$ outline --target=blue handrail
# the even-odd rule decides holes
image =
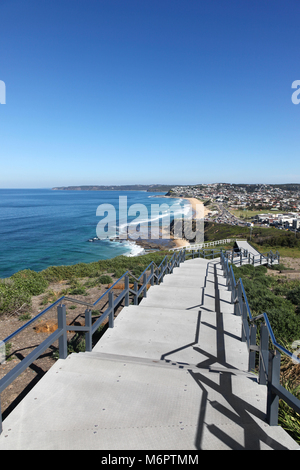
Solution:
[[[300,401],[291,393],[279,384],[280,370],[280,354],[269,350],[269,339],[277,350],[282,352],[296,363],[300,364],[299,358],[277,342],[268,317],[267,312],[254,317],[252,316],[241,277],[236,284],[233,295],[234,301],[238,303],[242,318],[242,340],[247,342],[249,353],[249,365],[248,370],[251,371],[255,366],[255,355],[258,350],[259,354],[259,383],[268,386],[267,403],[267,422],[271,425],[278,425],[278,397],[283,400],[298,413],[300,413]],[[228,269],[228,261],[222,252],[221,261],[226,277],[234,281],[234,276],[233,271]],[[252,325],[263,316],[265,324],[261,325],[261,334],[259,348],[256,344],[256,325]],[[240,288],[244,299],[239,295],[238,289]],[[246,305],[246,312],[242,306]],[[279,253],[277,253],[276,252],[279,260]],[[249,328],[249,321],[251,325]]]
[[[9,342],[12,338],[21,332],[37,320],[42,316],[48,311],[50,310],[62,301],[65,297],[66,296],[62,296],[48,307],[46,308],[32,319],[27,322],[23,325],[17,330],[8,336],[3,340],[1,340],[5,343]]]

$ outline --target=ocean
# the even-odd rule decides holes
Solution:
[[[0,189],[0,278],[7,278],[19,270],[28,269],[40,271],[50,266],[67,265],[92,262],[103,259],[113,258],[119,255],[134,256],[144,253],[144,249],[133,241],[117,240],[114,234],[107,239],[98,239],[97,232],[97,226],[107,213],[102,216],[96,215],[97,208],[103,204],[109,204],[115,208],[117,226],[116,235],[120,235],[118,229],[119,225],[122,231],[126,230],[141,213],[129,210],[127,223],[118,219],[119,215],[119,196],[127,197],[127,207],[134,209],[138,207],[133,204],[141,204],[147,208],[148,222],[151,218],[151,204],[167,204],[180,213],[184,211],[186,207],[181,199],[170,199],[162,197],[165,193],[153,193],[142,191],[71,191],[44,189]],[[166,216],[166,210],[164,214],[156,215],[152,213],[152,218],[158,220]],[[142,218],[145,223],[145,210]]]

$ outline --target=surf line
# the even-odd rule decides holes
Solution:
[[[167,203],[159,204],[151,204],[151,214],[149,218],[148,208],[143,204],[137,203],[131,205],[128,209],[127,202],[127,196],[119,196],[119,229],[118,238],[125,241],[128,237],[133,240],[142,239],[158,239],[160,231],[160,219],[162,222],[162,228],[164,232],[164,238],[170,239],[170,217],[172,212],[175,223],[174,239],[183,239],[182,227],[186,236],[186,228],[188,228],[188,232],[196,237],[196,242],[199,243],[203,240],[198,240],[198,235],[203,233],[197,226],[195,233],[192,229],[192,208],[190,204],[188,212],[184,207],[179,212],[178,204],[174,204],[170,207]],[[117,237],[116,208],[111,204],[104,203],[98,206],[96,212],[96,216],[103,217],[97,225],[96,231],[98,239],[113,238]],[[128,225],[128,217],[135,217]],[[120,231],[120,227],[127,227],[126,231]],[[150,222],[150,238],[148,232],[149,224]]]

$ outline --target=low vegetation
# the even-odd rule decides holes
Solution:
[[[290,343],[297,339],[300,339],[300,318],[299,314],[300,302],[300,280],[289,280],[266,275],[267,269],[265,266],[257,267],[250,265],[245,265],[241,267],[233,267],[236,278],[241,278],[244,286],[251,311],[254,316],[266,311],[270,321],[273,331],[278,342]]]
[[[156,264],[160,263],[167,253],[170,257],[170,252],[160,251],[137,257],[132,257],[120,256],[112,259],[89,263],[80,263],[75,265],[65,266],[56,266],[50,267],[40,272],[29,270],[20,271],[9,278],[0,280],[0,314],[11,314],[16,313],[20,314],[30,307],[32,296],[41,294],[45,292],[45,296],[42,302],[45,306],[50,301],[56,301],[59,295],[85,295],[88,288],[103,284],[108,284],[113,281],[112,276],[119,278],[129,269],[137,278],[149,264],[153,260]],[[61,291],[59,294],[52,290],[46,291],[50,283],[58,282],[66,279],[70,285],[70,289]],[[89,278],[84,284],[79,280],[84,278]]]
[[[252,265],[246,265],[239,268],[233,267],[236,279],[241,278],[244,286],[251,311],[253,315],[255,315],[266,312],[277,341],[289,350],[292,350],[291,345],[293,341],[300,339],[300,279],[291,280],[267,275],[267,268],[263,266],[254,268]],[[288,357],[282,355],[281,368],[281,382],[283,386],[298,398],[300,399],[300,366],[293,363]],[[280,400],[279,409],[279,423],[300,445],[300,415],[288,406],[284,401]]]

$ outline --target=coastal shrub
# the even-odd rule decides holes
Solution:
[[[13,282],[16,288],[27,292],[31,295],[38,295],[44,292],[48,285],[47,281],[42,274],[28,269],[20,271],[15,274],[10,278]]]
[[[300,304],[300,286],[297,287],[289,291],[286,296],[288,300],[289,300],[295,305],[299,306]]]
[[[281,278],[276,281],[276,285],[273,288],[273,292],[277,295],[286,296],[290,293],[289,292],[297,288],[300,288],[300,280],[294,279],[296,280],[289,280],[285,278]],[[292,299],[287,297],[289,299],[288,300],[292,301]]]
[[[270,234],[264,230],[264,233],[260,234],[264,236],[258,236],[255,242],[262,246],[266,245],[272,247],[287,247],[291,248],[296,247],[300,247],[300,236],[297,232],[296,237],[294,233],[290,232],[275,230],[273,229]]]
[[[102,283],[107,284],[112,282],[112,278],[105,273],[115,273],[117,278],[128,270],[132,271],[136,276],[140,275],[153,259],[158,266],[166,254],[170,257],[170,252],[154,252],[144,255],[136,257],[131,257],[121,256],[111,259],[88,263],[80,263],[76,265],[62,266],[52,266],[40,272],[36,272],[28,269],[21,271],[6,279],[0,281],[0,314],[17,312],[21,313],[20,309],[31,305],[31,296],[44,293],[50,282],[58,282],[62,280],[69,280],[71,285],[69,290],[62,291],[60,295],[68,293],[72,295],[85,295],[86,291],[85,287],[77,281],[82,277],[97,278],[95,285]],[[86,287],[92,287],[92,285],[86,284]],[[47,301],[53,300],[47,297]],[[106,279],[101,276],[108,276]]]
[[[118,270],[118,274],[122,269],[122,274],[128,270],[130,270],[135,273],[139,273],[138,275],[145,269],[152,260],[153,260],[158,266],[167,253],[170,257],[170,252],[154,252],[136,257],[119,256],[112,259],[104,260],[100,260],[96,262],[88,263],[80,263],[75,265],[65,266],[53,266],[43,270],[40,274],[49,282],[56,282],[62,280],[66,280],[74,278],[91,277],[98,277],[100,273],[114,273]]]
[[[82,295],[86,294],[86,290],[84,286],[77,286],[79,287],[75,287],[69,290],[69,294],[72,295]]]
[[[100,276],[98,280],[100,284],[107,284],[112,283],[113,279],[112,280],[111,276],[107,275],[104,275]]]
[[[118,279],[119,278],[128,270],[126,269],[127,270],[119,268],[114,272],[114,277]]]
[[[297,310],[295,309],[295,305],[299,305],[300,286],[290,290],[290,284],[287,282],[282,285],[275,278],[266,275],[267,269],[264,267],[254,267],[249,265],[245,265],[240,268],[233,267],[237,281],[241,276],[252,314],[256,315],[266,312],[268,316],[270,323],[276,338],[280,342],[285,341],[289,342],[300,338],[300,317]]]
[[[267,313],[272,329],[276,338],[278,342],[292,342],[300,338],[300,316],[293,311],[286,308],[285,304],[282,303],[281,305],[277,305],[272,308],[268,308]]]
[[[19,272],[7,279],[5,279],[0,282],[0,313],[13,313],[18,311],[23,307],[31,305],[31,296],[43,293],[48,286],[48,281],[39,273],[28,269]]]
[[[10,314],[15,312],[23,306],[27,306],[31,305],[31,296],[29,292],[19,288],[15,284],[12,280],[8,279],[9,280],[4,280],[0,282],[0,314]]]

